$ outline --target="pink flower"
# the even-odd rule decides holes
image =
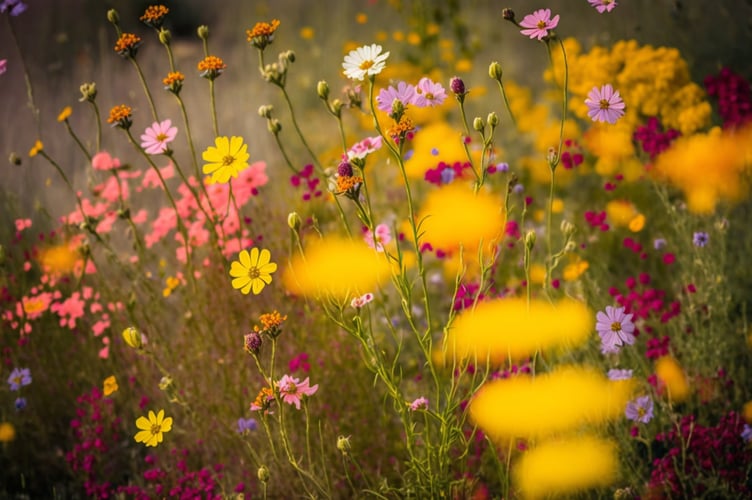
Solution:
[[[120,167],[120,162],[117,158],[113,158],[110,154],[105,151],[96,154],[92,159],[92,167],[96,170],[101,170],[103,171],[115,169]]]
[[[162,183],[155,169],[151,168],[144,174],[141,182],[141,186],[138,190],[145,188],[162,188]],[[169,162],[165,167],[159,169],[159,173],[165,181],[175,176],[175,171],[173,163]]]
[[[308,377],[301,383],[298,378],[292,377],[288,375],[285,375],[276,383],[280,393],[280,398],[287,404],[295,405],[298,410],[300,409],[300,404],[303,396],[310,396],[316,393],[318,389],[318,385],[310,386]]]
[[[149,126],[141,136],[141,146],[147,154],[151,155],[164,153],[169,150],[167,145],[175,139],[178,131],[177,127],[172,127],[170,118],[160,122],[154,122],[150,128]]]
[[[625,105],[618,91],[614,90],[611,84],[606,84],[599,89],[595,86],[589,94],[585,102],[589,110],[588,115],[593,121],[602,122],[613,124],[624,114]]]
[[[425,410],[428,408],[429,402],[425,397],[419,397],[409,404],[409,409],[412,411]]]
[[[350,305],[354,308],[359,309],[372,301],[375,296],[371,293],[367,293],[361,296],[353,298]]]
[[[531,39],[536,38],[540,40],[549,35],[549,30],[552,30],[557,27],[560,16],[557,15],[552,18],[550,9],[540,9],[531,14],[526,15],[520,23],[520,26],[527,29],[520,30],[522,34],[530,37]]]
[[[7,61],[6,59],[2,59],[1,61],[0,59],[0,75],[4,74],[7,70]]]
[[[366,138],[352,146],[348,151],[347,154],[349,160],[356,159],[363,159],[368,155],[378,150],[382,147],[382,137],[380,136]]]
[[[588,0],[591,6],[595,7],[599,13],[609,12],[613,10],[617,5],[616,0]]]
[[[396,88],[392,86],[381,90],[376,98],[378,109],[387,113],[391,113],[393,108],[394,101],[400,101],[403,106],[414,104],[416,96],[416,87],[403,81],[402,81],[398,83]]]
[[[442,85],[434,82],[426,77],[422,77],[416,87],[416,97],[414,101],[415,105],[419,107],[426,107],[440,105],[443,103],[447,96],[446,92]]]
[[[364,235],[364,239],[368,246],[379,252],[384,252],[384,245],[388,244],[392,239],[391,233],[388,225],[382,223],[376,226],[375,231],[367,230]]]
[[[16,230],[20,232],[21,231],[32,226],[32,222],[31,219],[26,218],[28,219],[16,219],[15,222]]]

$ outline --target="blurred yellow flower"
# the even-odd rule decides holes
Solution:
[[[743,418],[747,424],[752,425],[752,401],[749,401],[743,405],[742,414]]]
[[[15,435],[16,435],[14,426],[8,422],[2,422],[0,425],[0,442],[6,443],[11,441],[15,439]]]
[[[244,144],[243,138],[235,136],[229,138],[224,136],[215,138],[215,146],[210,146],[203,152],[202,156],[203,160],[207,162],[203,167],[203,173],[207,175],[211,175],[210,183],[225,183],[229,181],[231,177],[237,178],[239,172],[248,166],[248,160],[250,155],[247,152],[247,144]]]
[[[667,391],[669,399],[675,402],[681,402],[687,399],[690,393],[690,386],[686,375],[677,361],[671,356],[663,356],[656,361],[655,368],[655,374]]]
[[[243,294],[247,294],[252,291],[255,296],[263,290],[264,286],[271,283],[272,279],[271,274],[277,270],[277,263],[270,262],[271,256],[269,249],[260,249],[253,247],[250,252],[243,250],[238,255],[239,260],[233,261],[229,272],[230,276],[234,278],[231,283],[234,289],[239,289]]]
[[[33,157],[43,150],[43,144],[40,140],[36,140],[33,146],[30,150],[29,153],[29,157]]]
[[[305,26],[300,29],[299,33],[301,38],[305,40],[312,40],[315,36],[315,31],[312,27],[308,26]]]
[[[583,436],[547,441],[524,453],[515,467],[514,474],[516,483],[525,498],[540,498],[552,495],[566,495],[594,487],[604,487],[610,485],[616,478],[619,466],[616,443],[589,436]]]
[[[106,397],[117,391],[119,387],[116,380],[114,375],[106,378],[103,383],[103,393],[105,397]]]
[[[466,310],[459,314],[451,326],[442,351],[449,357],[482,361],[488,359],[493,362],[502,362],[510,358],[514,360],[533,355],[536,351],[557,348],[571,348],[584,342],[592,334],[594,323],[593,315],[584,304],[571,300],[566,300],[553,304],[545,300],[532,300],[528,308],[527,300],[520,298],[505,298],[480,302],[474,310]]]
[[[136,442],[144,443],[148,447],[155,447],[163,441],[163,434],[171,430],[173,421],[172,417],[164,418],[164,410],[160,410],[157,414],[150,410],[148,414],[148,419],[142,416],[137,419],[136,425],[140,430],[134,437]]]
[[[527,376],[494,380],[483,385],[471,400],[469,412],[471,419],[487,434],[498,441],[515,438],[537,438],[570,430],[585,424],[601,424],[622,416],[634,384],[629,380],[611,381],[599,372],[579,366],[558,367],[552,372],[533,377]]]
[[[48,247],[41,250],[38,257],[41,267],[47,272],[54,274],[65,274],[73,271],[75,265],[79,258],[79,254],[77,248],[77,244],[70,242],[66,242],[60,244]]]
[[[180,284],[180,280],[177,277],[169,276],[165,279],[166,286],[163,290],[163,297],[169,297],[172,293]]]
[[[440,160],[450,165],[456,162],[462,163],[468,160],[462,142],[462,134],[444,121],[438,121],[424,126],[415,136],[412,144],[413,154],[405,163],[406,174],[413,179],[423,179],[427,170],[436,168]]]
[[[613,200],[608,202],[605,208],[607,213],[608,221],[617,227],[627,227],[630,223],[638,214],[636,207],[629,200]]]
[[[58,123],[59,122],[63,122],[68,119],[71,116],[72,112],[72,108],[69,106],[67,106],[62,109],[57,118]]]
[[[587,261],[579,259],[569,264],[563,269],[562,276],[565,281],[574,281],[578,279],[589,267],[589,263]]]
[[[143,346],[143,340],[142,335],[136,328],[131,326],[124,329],[122,333],[122,336],[127,345],[135,349],[141,349]]]
[[[646,220],[645,215],[639,213],[629,222],[628,227],[630,231],[635,232],[639,232],[644,228]]]

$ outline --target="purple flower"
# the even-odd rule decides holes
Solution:
[[[463,80],[456,76],[450,79],[450,88],[453,93],[459,96],[464,96],[466,93],[466,88]]]
[[[549,35],[548,31],[554,29],[558,24],[560,16],[557,15],[552,18],[550,9],[540,9],[531,14],[526,15],[520,23],[520,26],[527,29],[520,30],[522,34],[530,37],[531,39],[536,38],[540,40]]]
[[[434,82],[427,77],[423,77],[419,81],[415,89],[416,96],[414,100],[415,105],[419,107],[426,107],[440,105],[443,103],[447,96],[445,89],[441,84]]]
[[[427,398],[423,397],[419,397],[409,404],[409,409],[412,411],[425,410],[428,408],[429,402]]]
[[[629,369],[610,369],[607,375],[609,380],[615,381],[622,380],[628,380],[632,378],[633,374],[633,370]]]
[[[595,7],[599,13],[609,12],[613,10],[617,5],[616,0],[588,0],[591,6]]]
[[[654,406],[651,397],[646,395],[629,402],[626,407],[625,414],[628,419],[633,421],[647,424],[653,417],[653,410]]]
[[[17,411],[20,411],[26,408],[27,404],[27,402],[26,398],[21,397],[17,397],[15,401],[15,407]]]
[[[741,435],[742,439],[746,442],[750,442],[752,439],[752,427],[745,423]]]
[[[26,10],[28,6],[20,0],[4,0],[0,6],[0,13],[4,13],[7,11],[12,16],[18,16]]]
[[[18,369],[20,368],[15,368],[11,373],[8,379],[11,391],[15,391],[19,390],[22,386],[26,386],[32,383],[32,379],[29,368]]]
[[[667,243],[665,239],[663,238],[656,238],[653,243],[654,249],[659,250],[665,247]]]
[[[404,107],[415,102],[416,94],[416,87],[405,82],[399,82],[396,88],[390,85],[387,89],[382,89],[376,99],[379,110],[389,113],[392,113],[394,101],[400,101]]]
[[[709,241],[709,237],[708,233],[704,232],[695,232],[693,235],[693,244],[697,247],[705,247]]]
[[[248,432],[255,431],[258,426],[257,421],[253,418],[244,419],[242,417],[237,420],[237,431],[242,434]]]
[[[588,95],[585,103],[589,110],[588,115],[593,121],[602,122],[613,124],[624,114],[625,105],[618,91],[614,90],[611,84],[606,84],[600,88],[594,87]]]
[[[625,314],[625,307],[614,308],[610,306],[606,306],[605,312],[601,311],[597,313],[596,318],[597,319],[596,328],[601,338],[603,353],[616,353],[623,344],[627,344],[632,345],[635,340],[633,333],[635,329],[635,325],[632,321],[633,314]]]

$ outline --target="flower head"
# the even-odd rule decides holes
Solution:
[[[130,33],[121,33],[113,49],[120,55],[124,57],[135,57],[138,48],[141,44],[141,38],[134,34]]]
[[[391,242],[392,238],[391,232],[388,225],[383,223],[377,225],[374,231],[367,230],[364,235],[364,239],[367,245],[379,252],[384,252],[384,245],[385,245]]]
[[[110,395],[117,391],[119,387],[117,383],[116,379],[114,375],[113,375],[106,378],[103,382],[103,394],[105,397]]]
[[[63,122],[68,120],[67,119],[71,116],[72,112],[72,108],[69,106],[67,106],[62,109],[57,118],[58,123],[59,122]]]
[[[271,256],[268,249],[260,249],[253,247],[250,252],[243,250],[239,253],[239,260],[231,262],[230,276],[234,278],[232,281],[232,288],[240,290],[242,294],[247,294],[252,290],[254,295],[259,294],[267,284],[271,283],[272,279],[271,274],[277,270],[277,264],[270,261]]]
[[[560,16],[557,15],[552,18],[550,9],[540,9],[530,14],[526,15],[520,23],[520,26],[527,29],[520,30],[522,34],[530,37],[531,39],[536,38],[541,41],[544,37],[549,36],[549,30],[552,30],[557,27]]]
[[[147,154],[153,155],[157,154],[166,153],[170,151],[167,145],[175,139],[178,131],[177,127],[172,127],[170,118],[160,122],[155,122],[145,130],[145,133],[141,135],[141,146]]]
[[[275,310],[270,313],[265,313],[260,315],[259,320],[262,324],[262,328],[261,332],[273,338],[278,336],[281,332],[281,326],[287,320],[287,315],[282,315],[277,311]]]
[[[11,441],[15,439],[15,430],[12,424],[8,422],[2,422],[0,425],[0,442],[6,443]]]
[[[117,105],[111,108],[109,116],[107,121],[114,127],[115,126],[125,129],[131,128],[132,120],[132,110],[129,106],[121,104],[122,105]]]
[[[7,59],[0,59],[0,75],[4,74],[7,70]]]
[[[616,0],[588,0],[591,6],[593,6],[600,13],[609,12],[613,10],[617,5]]]
[[[148,26],[158,29],[161,27],[165,16],[169,13],[169,8],[163,5],[152,5],[147,7],[145,13],[138,19]]]
[[[375,136],[366,138],[352,146],[348,151],[347,154],[349,160],[358,159],[362,160],[363,159],[370,154],[378,150],[382,147],[382,136]]]
[[[353,298],[350,305],[354,308],[359,309],[363,307],[374,299],[373,293],[367,293],[361,296]]]
[[[237,422],[237,429],[239,433],[243,434],[248,433],[257,429],[258,425],[257,421],[253,418],[244,419],[245,418],[240,417]]]
[[[200,72],[200,76],[211,80],[216,79],[227,67],[221,58],[211,55],[207,56],[198,63],[197,67]]]
[[[600,88],[594,87],[589,93],[585,103],[588,108],[588,116],[594,121],[614,124],[618,119],[624,115],[624,111],[625,105],[618,91],[614,90],[611,84],[606,84]]]
[[[633,334],[635,326],[632,320],[633,314],[625,314],[625,307],[616,308],[611,306],[606,306],[605,312],[599,311],[596,316],[596,329],[601,337],[602,345],[602,351],[605,353],[616,353],[623,344],[633,345],[635,338]]]
[[[244,144],[243,138],[235,136],[230,138],[224,136],[215,138],[215,146],[210,146],[203,152],[202,157],[204,161],[208,162],[203,167],[203,173],[207,175],[211,175],[210,183],[225,183],[229,181],[230,177],[237,178],[239,172],[248,166],[247,161],[250,155],[247,152],[247,144]]]
[[[177,95],[182,88],[183,82],[185,77],[179,70],[174,72],[169,72],[167,76],[163,80],[164,89],[169,91]]]
[[[704,232],[693,232],[693,242],[694,246],[699,247],[705,247],[709,241],[709,237],[708,233]]]
[[[276,383],[280,393],[280,397],[286,404],[295,405],[297,409],[300,409],[301,400],[303,396],[310,396],[316,393],[318,389],[318,385],[310,386],[308,377],[300,383],[299,378],[295,378],[288,375],[285,375]]]
[[[18,391],[21,387],[26,386],[31,384],[32,378],[30,373],[30,369],[26,368],[21,369],[15,368],[11,373],[8,379],[8,383],[11,391]]]
[[[625,414],[628,419],[636,422],[647,423],[653,418],[653,411],[654,407],[652,399],[649,395],[638,397],[638,398],[629,402],[626,407]]]
[[[353,80],[362,80],[367,76],[373,76],[378,74],[385,68],[385,60],[389,57],[389,52],[382,53],[382,46],[375,44],[360,47],[351,51],[345,57],[342,66],[344,69],[345,76]]]
[[[4,0],[0,5],[0,13],[8,12],[11,16],[15,17],[26,11],[28,6],[20,0]]]
[[[440,105],[443,103],[447,96],[446,92],[443,86],[439,83],[434,82],[426,77],[424,77],[419,80],[415,90],[416,94],[415,101],[416,106],[421,107],[426,107]]]
[[[136,328],[131,326],[124,329],[122,335],[124,340],[128,346],[134,349],[141,349],[143,346],[143,340],[142,335]]]
[[[173,421],[172,417],[164,418],[164,410],[160,410],[157,414],[150,410],[148,414],[148,419],[142,416],[137,419],[136,425],[140,430],[134,437],[135,441],[143,443],[148,447],[150,446],[155,447],[163,441],[163,434],[171,430]]]
[[[257,395],[253,403],[251,403],[250,408],[251,411],[261,411],[268,412],[269,408],[274,401],[274,391],[269,387],[264,387]]]
[[[246,31],[247,37],[247,41],[260,50],[264,50],[266,46],[270,45],[274,38],[274,34],[280,25],[280,20],[275,19],[270,22],[272,23],[260,22],[256,23],[252,29]]]
[[[30,150],[29,153],[29,157],[33,157],[40,153],[43,149],[43,144],[40,140],[36,140],[33,146]]]
[[[421,396],[409,404],[409,409],[412,411],[424,410],[428,409],[429,401],[427,398]]]
[[[402,111],[407,105],[415,103],[416,95],[416,87],[403,81],[399,81],[396,88],[392,86],[381,90],[376,98],[378,110],[391,114],[395,107],[395,100],[402,104]]]

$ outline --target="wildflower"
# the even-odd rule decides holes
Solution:
[[[169,72],[167,76],[163,80],[164,89],[169,91],[177,95],[180,91],[182,87],[185,77],[179,70],[174,72]]]
[[[434,82],[427,77],[423,77],[419,81],[415,89],[416,96],[414,101],[417,107],[424,107],[440,105],[443,103],[447,96],[444,87],[440,84]]]
[[[211,55],[206,57],[198,63],[197,67],[200,72],[200,76],[211,80],[216,79],[227,67],[221,58]]]
[[[67,119],[71,116],[72,112],[72,108],[69,106],[67,106],[62,109],[57,118],[58,123],[59,122],[63,122],[68,120]]]
[[[143,341],[141,333],[134,327],[131,326],[124,329],[122,333],[123,338],[127,345],[134,349],[141,349],[143,346]]]
[[[121,33],[113,49],[120,55],[124,57],[135,57],[138,48],[141,44],[141,38],[134,34],[130,33]]]
[[[288,375],[285,375],[276,383],[280,393],[280,397],[285,403],[296,406],[299,411],[302,398],[302,396],[310,396],[316,393],[318,389],[318,385],[310,386],[308,376],[304,381],[300,382],[298,378],[295,378]]]
[[[366,138],[352,146],[348,151],[347,154],[349,160],[358,159],[363,159],[370,154],[378,150],[382,147],[382,137],[380,136]]]
[[[367,293],[363,295],[352,299],[351,304],[352,308],[360,309],[373,300],[374,296],[372,293]]]
[[[254,330],[244,336],[244,350],[250,354],[255,355],[259,353],[261,346],[263,342],[263,338],[259,332]]]
[[[18,391],[21,387],[26,386],[31,384],[32,378],[30,373],[30,369],[26,368],[21,369],[15,368],[11,373],[8,379],[8,383],[11,391]]]
[[[16,411],[20,411],[26,408],[27,404],[27,399],[23,397],[19,397],[15,399],[14,404]]]
[[[94,103],[97,93],[96,85],[95,81],[90,83],[85,83],[80,86],[81,97],[78,102],[88,101]]]
[[[12,424],[8,422],[2,422],[0,425],[0,442],[6,443],[11,441],[15,439],[15,430]]]
[[[145,130],[145,133],[141,135],[141,146],[147,154],[152,155],[171,152],[167,144],[173,141],[177,135],[178,129],[171,126],[171,120],[167,119],[161,122],[155,122]]]
[[[653,241],[653,245],[654,249],[659,250],[665,247],[667,243],[665,239],[663,238],[657,238]]]
[[[7,59],[0,59],[0,75],[4,74],[7,70]]]
[[[466,87],[463,80],[460,77],[456,76],[450,79],[450,89],[455,95],[458,100],[463,101],[466,94],[467,94]]]
[[[272,23],[260,22],[256,23],[252,29],[246,31],[247,41],[260,50],[264,50],[266,46],[270,45],[274,38],[274,33],[280,25],[280,20],[275,19],[270,22]]]
[[[669,398],[675,402],[680,402],[684,400],[689,396],[690,388],[686,375],[677,361],[671,356],[662,356],[656,361],[655,370],[656,376],[660,383],[659,387],[667,390]]]
[[[750,425],[745,423],[741,434],[741,438],[746,442],[748,442],[752,441],[752,427],[750,427]]]
[[[591,6],[593,6],[599,13],[610,12],[617,6],[616,0],[588,0]]]
[[[161,27],[165,16],[169,13],[169,8],[163,5],[152,5],[147,7],[145,13],[138,19],[148,26],[158,29]]]
[[[163,434],[171,430],[173,421],[172,417],[164,418],[164,410],[162,409],[156,415],[150,410],[148,414],[148,419],[142,416],[137,419],[136,425],[140,430],[134,437],[135,441],[143,443],[148,447],[150,446],[155,447],[163,441]]]
[[[263,411],[266,413],[274,400],[274,394],[273,390],[269,387],[264,387],[258,394],[253,402],[250,406],[250,411]]]
[[[626,407],[625,414],[628,419],[633,421],[647,424],[653,417],[653,413],[654,407],[652,399],[650,396],[646,395],[629,402]]]
[[[344,436],[340,435],[337,439],[336,444],[337,449],[343,453],[343,454],[347,454],[351,449],[350,436]]]
[[[396,88],[390,85],[387,89],[381,89],[378,96],[376,98],[378,110],[391,114],[395,106],[395,100],[402,104],[402,108],[415,103],[416,95],[416,87],[403,81],[399,81]]]
[[[421,396],[413,401],[408,405],[411,411],[426,410],[428,409],[429,401],[427,398]]]
[[[168,276],[165,280],[166,285],[162,293],[165,298],[170,296],[175,289],[180,285],[180,278],[173,276]]]
[[[0,6],[0,13],[8,12],[11,16],[15,17],[26,11],[28,6],[20,0],[4,0]]]
[[[103,382],[103,394],[105,397],[110,395],[117,391],[119,387],[117,383],[116,379],[114,375],[113,375],[106,378]]]
[[[363,80],[365,76],[374,76],[380,73],[385,67],[385,61],[388,57],[390,53],[386,52],[382,54],[382,46],[375,44],[363,46],[351,51],[345,57],[342,66],[347,77],[353,80]]]
[[[242,417],[237,420],[237,430],[240,434],[244,434],[256,430],[258,426],[257,421],[253,418],[244,419]]]
[[[618,119],[624,115],[624,111],[625,105],[618,91],[614,90],[611,84],[606,84],[599,89],[598,87],[593,87],[585,101],[588,111],[588,115],[593,121],[614,124]]]
[[[203,152],[202,157],[204,161],[209,162],[203,166],[203,173],[211,176],[210,183],[225,183],[229,181],[230,177],[237,178],[239,172],[248,166],[247,161],[250,155],[247,152],[247,144],[244,144],[242,137],[234,136],[230,138],[223,136],[215,138],[215,146],[210,146]]]
[[[40,153],[43,149],[43,144],[40,140],[36,140],[33,146],[30,150],[29,153],[29,157],[33,157]]]
[[[596,316],[597,321],[596,328],[601,338],[602,344],[602,352],[607,353],[614,353],[618,352],[618,348],[624,344],[633,345],[635,338],[633,334],[635,326],[632,320],[633,314],[625,314],[625,307],[620,307],[616,308],[611,306],[606,306],[605,312],[599,311]]]
[[[232,281],[232,288],[240,290],[242,294],[247,294],[252,290],[254,295],[258,295],[263,290],[264,286],[272,282],[271,274],[277,270],[277,264],[270,261],[271,255],[268,249],[260,249],[253,247],[250,252],[243,250],[238,254],[239,260],[231,262],[230,276],[234,278]]]
[[[629,369],[610,369],[607,375],[610,380],[627,380],[632,378],[633,374],[633,370]]]
[[[374,231],[367,230],[364,235],[364,239],[367,245],[379,252],[384,252],[384,246],[392,241],[392,236],[388,225],[383,223],[377,225]]]
[[[708,233],[704,232],[694,232],[693,237],[693,242],[694,246],[699,247],[705,247],[709,241],[709,237]]]
[[[549,30],[552,30],[557,27],[560,15],[557,15],[552,18],[550,9],[540,9],[531,14],[526,15],[520,23],[520,26],[527,29],[520,30],[522,34],[530,37],[531,39],[536,38],[541,41],[544,37],[549,36]]]
[[[132,109],[128,106],[123,104],[112,107],[107,121],[113,126],[117,126],[124,129],[130,128],[132,121]]]

